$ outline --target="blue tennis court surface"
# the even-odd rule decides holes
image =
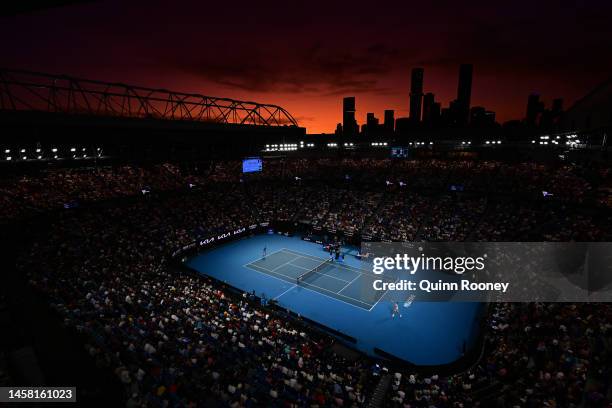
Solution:
[[[320,245],[296,238],[279,235],[259,235],[226,244],[195,256],[186,262],[189,267],[247,292],[255,291],[256,295],[278,300],[279,305],[303,316],[357,339],[355,347],[373,356],[374,347],[418,365],[434,365],[447,364],[457,360],[466,348],[475,342],[479,327],[478,315],[483,305],[477,303],[421,302],[417,299],[400,305],[401,317],[391,318],[392,309],[391,294],[373,290],[371,283],[373,279],[385,277],[372,275],[365,264],[348,254],[342,264],[326,265],[297,284],[298,277],[322,264],[329,256]],[[267,256],[262,260],[263,247],[267,247]]]
[[[372,284],[375,279],[379,279],[383,277],[373,275],[369,271],[341,263],[328,260],[284,248],[246,265],[246,266],[257,271],[286,281],[290,283],[295,283],[324,295],[370,311],[387,292],[373,290]]]

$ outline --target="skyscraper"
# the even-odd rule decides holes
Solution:
[[[537,121],[538,115],[542,109],[542,104],[539,99],[540,95],[536,93],[533,93],[529,95],[527,103],[526,116],[525,121],[528,126],[535,126]]]
[[[355,111],[356,113],[355,104],[355,97],[345,97],[343,100],[343,134],[350,136],[358,134],[358,128],[357,123],[355,119]]]
[[[379,122],[378,118],[375,117],[374,113],[367,113],[366,116],[366,129],[367,133],[372,134],[376,133],[378,129]]]
[[[433,106],[435,102],[433,93],[428,93],[424,95],[423,102],[423,110],[422,119],[423,123],[428,123],[428,124],[432,122],[432,112]]]
[[[383,125],[385,132],[391,133],[394,132],[394,127],[395,122],[394,115],[394,110],[385,110],[384,113],[384,123]]]
[[[471,94],[473,70],[473,64],[461,64],[459,70],[459,74],[456,109],[456,121],[458,125],[467,125],[470,110]]]
[[[416,123],[420,122],[421,118],[421,111],[423,92],[423,86],[424,68],[413,68],[411,74],[410,108],[409,116],[412,122]]]

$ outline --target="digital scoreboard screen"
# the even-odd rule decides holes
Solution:
[[[243,160],[243,173],[261,172],[263,167],[263,162],[261,158],[259,157],[251,157]]]
[[[408,147],[401,147],[395,146],[397,147],[391,147],[391,157],[394,158],[408,158],[409,154],[409,150]]]

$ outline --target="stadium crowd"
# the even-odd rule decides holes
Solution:
[[[576,167],[492,162],[448,161],[331,160],[319,159],[312,163],[302,160],[265,163],[266,172],[248,177],[241,174],[238,162],[214,163],[187,168],[166,164],[147,168],[130,166],[87,169],[62,169],[1,180],[0,191],[3,222],[39,215],[46,221],[31,232],[31,245],[19,258],[19,266],[34,287],[46,296],[68,325],[86,337],[88,352],[99,365],[113,370],[125,388],[127,406],[284,407],[366,407],[380,376],[370,359],[349,360],[332,351],[334,339],[253,301],[250,294],[235,294],[214,280],[176,270],[168,261],[168,253],[197,239],[259,222],[288,221],[316,230],[374,239],[451,241],[464,240],[608,240],[612,231],[609,211],[588,193],[597,190],[607,172]],[[448,376],[419,374],[413,369],[390,370],[393,380],[386,404],[391,407],[471,407],[492,399],[498,407],[604,407],[611,402],[612,310],[608,305],[574,304],[497,304],[489,315],[485,351],[478,363],[463,373]],[[77,202],[76,208],[63,209],[65,204]],[[461,191],[449,190],[449,185],[461,185]],[[552,193],[552,197],[543,197],[542,190]]]

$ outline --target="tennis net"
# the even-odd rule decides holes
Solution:
[[[326,260],[314,268],[302,274],[297,277],[297,284],[301,284],[303,280],[316,273],[319,272],[328,265],[332,264],[332,260]]]

